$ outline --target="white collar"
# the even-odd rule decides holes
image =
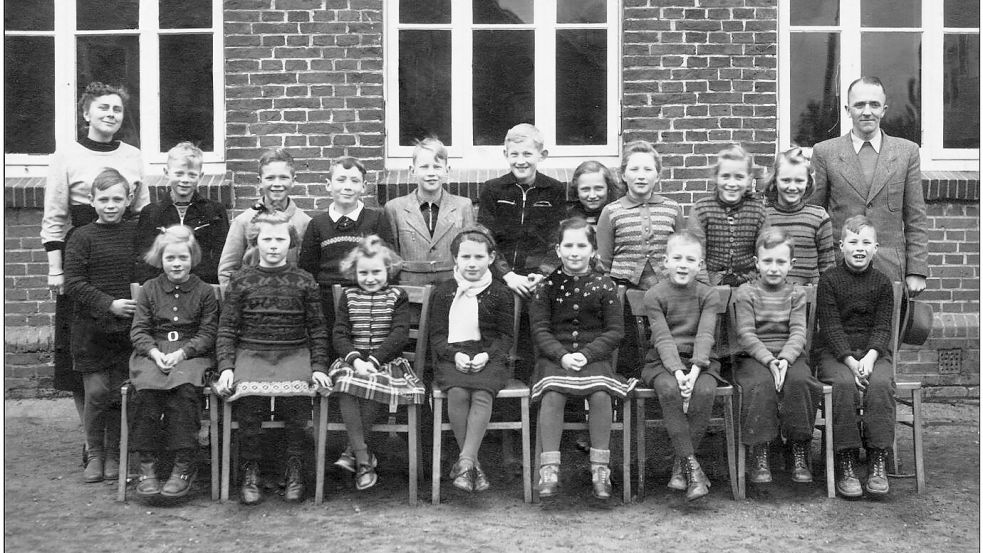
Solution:
[[[875,152],[880,153],[883,136],[883,130],[878,129],[874,137],[869,140]],[[858,154],[863,145],[867,140],[860,138],[851,129],[850,134],[854,150]]]
[[[333,201],[328,208],[328,212],[329,216],[333,222],[337,222],[342,216],[346,216],[354,221],[358,219],[365,205],[360,201],[358,201],[355,209],[349,213],[343,215],[335,208],[335,204]]]

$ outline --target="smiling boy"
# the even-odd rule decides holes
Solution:
[[[866,489],[869,494],[885,495],[889,490],[886,468],[887,453],[894,445],[895,419],[894,377],[891,362],[890,342],[893,301],[893,289],[889,278],[872,266],[878,248],[877,233],[870,220],[862,215],[855,215],[845,221],[841,234],[840,247],[843,259],[839,264],[820,275],[817,293],[819,379],[833,386],[833,437],[838,471],[835,489],[845,497],[860,497],[863,492],[855,470],[860,448],[866,444],[868,467]],[[858,390],[862,399],[864,436],[859,431],[857,409]]]

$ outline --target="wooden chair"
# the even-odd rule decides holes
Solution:
[[[624,505],[631,502],[630,470],[631,454],[631,412],[632,400],[630,395],[621,402],[620,410],[615,407],[611,430],[622,434],[622,498]],[[537,424],[533,475],[535,481],[532,486],[532,496],[534,504],[539,502],[538,483],[542,445],[540,430]],[[562,426],[563,431],[589,431],[589,424],[585,422],[564,422]],[[611,366],[616,369],[618,363],[618,350],[612,351]],[[618,291],[619,300],[624,304],[625,286],[619,286]],[[619,412],[621,419],[620,423],[617,419]]]
[[[739,418],[734,414],[740,411],[735,409],[735,395],[739,410],[740,399],[733,385],[725,385],[716,387],[715,398],[724,398],[724,418],[711,417],[710,425],[723,425],[726,434],[728,466],[732,495],[735,500],[744,498],[738,482],[736,453],[737,445],[741,443],[739,425],[735,423]],[[638,500],[644,499],[645,489],[646,451],[646,428],[664,428],[664,421],[660,419],[645,419],[645,407],[647,399],[658,399],[655,390],[651,388],[636,388],[632,397],[635,404],[636,415],[638,490]],[[629,290],[625,295],[634,315],[640,343],[644,343],[648,325],[644,301],[644,290]],[[730,299],[731,289],[725,286],[717,286],[716,290],[721,300],[718,315],[726,313]],[[726,318],[718,319],[716,336],[722,337],[726,331]],[[730,353],[718,350],[717,355],[722,357]]]
[[[823,399],[814,424],[824,432],[824,444],[827,497],[835,497],[835,472],[832,433],[832,385],[823,384],[822,389]],[[816,286],[801,286],[806,296],[806,341],[802,355],[809,356],[814,336],[816,314]],[[738,442],[737,446],[738,466],[738,480],[740,491],[740,497],[746,497],[746,449],[742,443]],[[730,343],[737,344],[735,297],[732,295],[728,308],[728,334]],[[739,428],[741,412],[739,410],[735,423]]]
[[[409,465],[409,502],[412,506],[417,504],[419,472],[422,466],[419,439],[420,404],[409,404],[407,408],[407,424],[398,424],[393,420],[387,423],[373,425],[369,431],[378,432],[407,433]],[[417,375],[423,376],[426,357],[427,339],[430,298],[433,286],[399,286],[407,293],[410,304],[420,307],[419,326],[410,329],[409,338],[416,343],[413,350],[403,352],[403,356],[412,364]],[[340,422],[328,422],[328,416],[330,392],[321,390],[317,423],[315,504],[322,504],[323,498],[326,458],[326,431],[346,432],[347,428]],[[342,298],[342,286],[334,285],[333,291],[336,307]]]
[[[922,384],[918,381],[896,381],[896,392],[910,394],[910,398],[896,396],[896,401],[911,408],[911,414],[896,412],[896,423],[912,428],[913,450],[917,493],[922,493],[925,488],[925,477],[923,451],[922,426]],[[892,371],[896,380],[899,352],[902,338],[900,334],[901,320],[901,309],[905,291],[905,282],[893,282],[893,289],[892,332],[891,337],[892,363]],[[908,477],[912,476],[899,473],[899,467],[897,445],[897,436],[892,449],[889,466],[889,475],[895,477]]]
[[[532,502],[531,468],[530,461],[530,390],[528,386],[511,377],[507,386],[496,394],[495,400],[510,399],[520,399],[520,421],[493,421],[488,424],[487,430],[521,430],[522,445],[523,495],[525,503]],[[442,432],[453,430],[449,422],[443,422],[443,402],[447,394],[435,386],[432,390],[434,420],[433,425],[432,480],[432,504],[437,506],[440,502],[441,468]],[[522,302],[520,296],[515,296],[513,319],[513,342],[509,354],[510,371],[513,376],[517,357],[518,339],[522,309]]]
[[[219,436],[217,398],[209,385],[203,388],[207,419],[203,419],[202,424],[207,420],[209,427],[211,482],[211,494],[212,500],[219,500]],[[120,449],[119,455],[121,471],[118,484],[117,501],[125,503],[127,483],[129,473],[128,438],[128,416],[127,412],[128,394],[130,385],[127,381],[121,388],[121,426]],[[139,299],[144,291],[141,284],[131,283],[131,298],[135,300]],[[218,285],[212,285],[213,291],[220,305],[222,298],[222,291]]]

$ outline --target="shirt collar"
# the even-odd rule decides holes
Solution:
[[[347,214],[341,214],[335,207],[334,201],[329,205],[328,212],[329,216],[333,222],[337,222],[342,216],[346,216],[354,221],[358,219],[365,205],[360,201],[358,201],[355,209]]]
[[[435,201],[426,201],[421,198],[418,190],[414,192],[414,196],[418,203],[422,206],[429,203],[433,203],[434,205],[439,207],[442,201],[443,197],[443,190],[440,191]]]
[[[640,206],[644,203],[651,205],[655,205],[663,203],[667,198],[653,192],[650,196],[647,202],[642,202],[634,200],[627,195],[621,197],[619,200],[625,208],[631,208]]]
[[[883,133],[879,128],[874,137],[869,140],[875,152],[879,154],[882,145]],[[855,153],[859,153],[863,145],[867,141],[858,137],[851,129],[850,134]]]
[[[178,290],[185,292],[189,292],[196,286],[199,279],[195,274],[191,274],[188,280],[179,284],[172,283],[164,274],[161,275],[162,283],[162,290],[166,293],[172,293]]]

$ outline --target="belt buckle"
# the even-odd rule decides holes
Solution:
[[[167,340],[170,342],[175,342],[179,340],[179,333],[176,331],[171,331],[167,333]]]

